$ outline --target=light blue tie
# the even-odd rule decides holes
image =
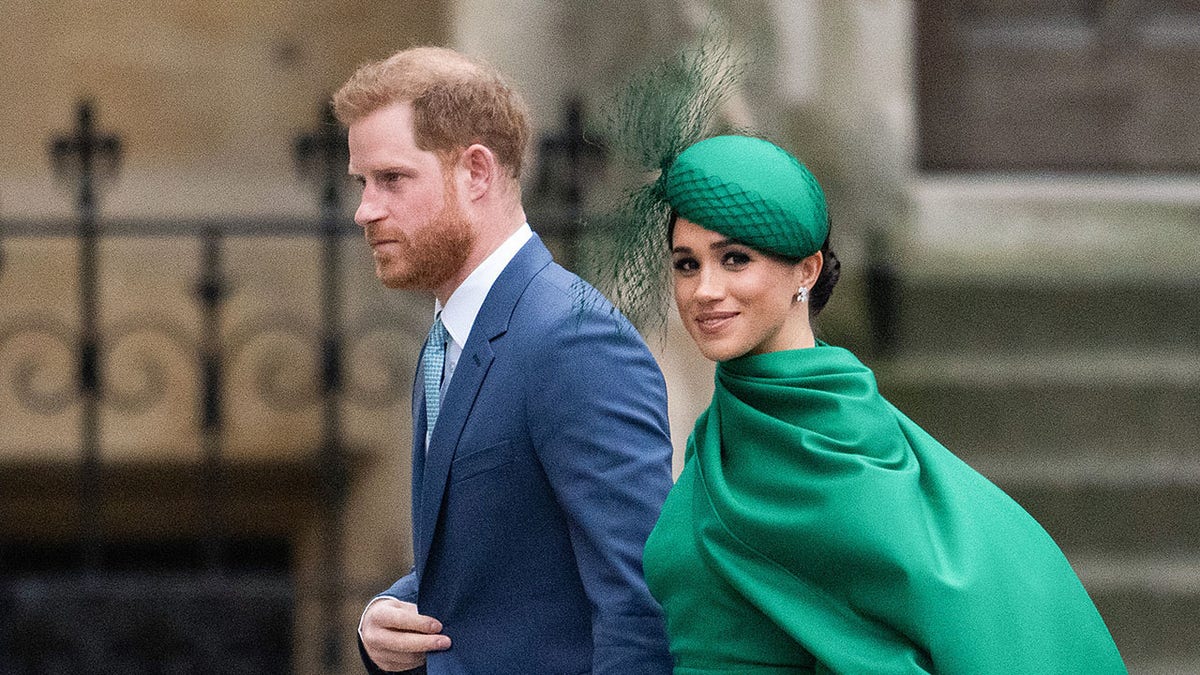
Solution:
[[[427,441],[431,434],[437,419],[440,409],[441,384],[445,358],[445,345],[447,337],[447,332],[440,318],[440,313],[431,327],[422,362],[426,407],[427,426],[426,435]]]

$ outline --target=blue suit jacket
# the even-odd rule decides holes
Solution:
[[[431,675],[497,673],[669,673],[671,668],[662,613],[643,582],[641,552],[671,485],[671,447],[667,423],[665,383],[655,362],[636,330],[597,293],[583,312],[575,301],[579,279],[556,264],[536,234],[502,272],[483,304],[445,394],[427,454],[423,386],[419,372],[413,390],[413,510],[414,570],[384,593],[417,604],[421,613],[437,618],[454,644],[449,651],[429,653],[426,668]]]

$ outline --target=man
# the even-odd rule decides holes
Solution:
[[[430,289],[436,297],[434,326],[423,350],[413,392],[413,570],[369,604],[360,621],[361,650],[369,672],[427,669],[427,673],[670,673],[663,617],[641,578],[641,550],[669,489],[671,455],[662,375],[638,334],[604,299],[557,264],[526,222],[518,179],[529,136],[527,116],[517,95],[490,66],[445,48],[415,48],[360,68],[334,97],[337,116],[349,128],[350,172],[364,188],[355,218],[372,249],[377,274],[387,288]]]

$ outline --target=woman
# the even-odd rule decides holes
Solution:
[[[820,185],[800,162],[770,142],[743,136],[717,136],[692,145],[678,156],[664,176],[663,195],[672,212],[670,239],[675,297],[681,319],[703,355],[717,362],[713,401],[697,422],[688,443],[684,468],[645,547],[644,568],[651,590],[665,608],[676,673],[1125,673],[1115,644],[1091,600],[1055,543],[1019,505],[957,458],[880,396],[872,373],[848,351],[815,340],[810,319],[825,304],[838,278],[838,263],[829,247],[827,209]]]

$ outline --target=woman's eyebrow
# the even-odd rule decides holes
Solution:
[[[731,239],[721,239],[710,244],[710,250],[717,250],[733,246],[739,246],[744,245],[742,242]],[[692,248],[685,246],[677,246],[672,249],[672,253],[692,253]]]

